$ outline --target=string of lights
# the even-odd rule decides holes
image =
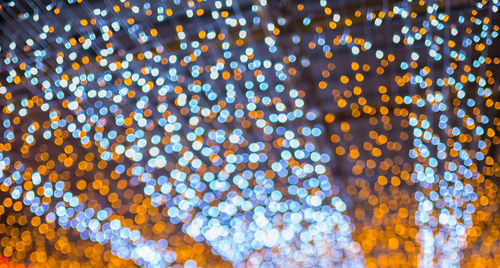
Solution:
[[[0,102],[1,112],[0,171],[0,236],[1,262],[12,263],[33,267],[73,265],[93,266],[194,267],[310,267],[369,267],[407,265],[423,267],[498,266],[500,262],[497,208],[499,123],[498,44],[498,0],[482,1],[238,1],[155,1],[122,0],[10,1],[0,3]]]

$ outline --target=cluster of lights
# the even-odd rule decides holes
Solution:
[[[453,16],[444,4],[410,1],[372,9],[347,11],[322,1],[298,5],[280,4],[281,12],[265,0],[249,4],[242,1],[109,1],[103,6],[72,0],[62,3],[5,2],[0,7],[2,39],[0,43],[1,76],[2,138],[0,145],[0,188],[5,196],[0,211],[7,224],[0,225],[0,232],[12,236],[1,243],[4,256],[29,264],[64,261],[69,253],[94,263],[104,260],[113,264],[158,267],[179,264],[189,267],[216,265],[224,260],[236,266],[312,265],[358,267],[382,264],[392,257],[405,264],[459,266],[471,232],[479,235],[474,223],[491,220],[496,208],[496,187],[488,178],[498,175],[498,165],[489,153],[500,141],[495,135],[499,120],[489,110],[499,110],[494,74],[500,60],[486,54],[500,30],[493,20],[500,3],[495,0],[474,3]],[[389,48],[380,47],[373,29],[380,28],[393,38]],[[487,243],[494,244],[498,236],[491,225]],[[54,250],[45,250],[43,242],[35,243],[31,237],[44,238]],[[351,121],[369,117],[360,129]],[[494,261],[491,257],[480,257],[470,261]]]

